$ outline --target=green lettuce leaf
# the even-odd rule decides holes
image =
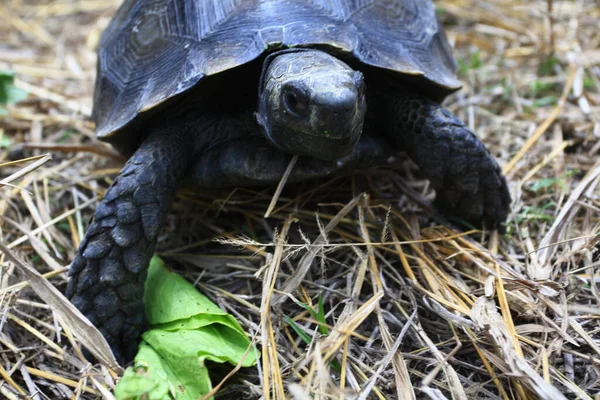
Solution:
[[[145,333],[133,366],[127,369],[115,390],[117,400],[142,399],[156,400],[169,399],[186,400],[196,399],[213,390],[205,360],[249,367],[257,363],[257,355],[246,334],[236,320],[197,291],[195,287],[177,274],[167,271],[162,261],[156,255],[151,262],[146,283],[145,306],[151,329]]]

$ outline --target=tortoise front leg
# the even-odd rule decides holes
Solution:
[[[184,130],[160,130],[148,137],[126,164],[107,192],[98,207],[69,271],[70,279],[67,290],[67,296],[105,336],[119,362],[124,363],[131,361],[136,354],[140,336],[146,327],[146,320],[143,298],[148,265],[154,251],[158,235],[164,223],[179,181],[192,159],[193,148],[190,144],[190,138]]]
[[[484,225],[489,228],[500,226],[507,217],[511,200],[505,179],[498,164],[485,146],[463,122],[442,106],[422,96],[392,92],[379,97],[379,109],[384,113],[380,117],[385,131],[410,158],[419,166],[420,170],[430,181],[436,191],[436,204],[445,214],[458,217],[479,226]]]

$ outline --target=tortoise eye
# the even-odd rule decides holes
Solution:
[[[284,104],[287,110],[291,113],[298,116],[306,116],[308,113],[308,102],[306,96],[296,90],[292,88],[288,88],[288,89],[284,91]]]

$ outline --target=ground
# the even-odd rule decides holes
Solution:
[[[391,164],[351,175],[285,188],[269,218],[263,217],[276,189],[206,192],[196,188],[182,188],[157,248],[165,261],[240,322],[263,356],[259,367],[243,370],[224,383],[218,397],[317,398],[590,399],[599,392],[600,339],[597,234],[600,223],[598,180],[600,176],[600,5],[599,1],[451,0],[435,2],[459,63],[458,74],[465,86],[444,104],[469,124],[497,158],[508,176],[513,202],[505,234],[453,228],[432,216],[433,193],[411,162],[401,155]],[[117,370],[84,361],[80,351],[79,332],[64,320],[70,311],[53,287],[64,292],[68,267],[96,205],[124,161],[111,148],[95,140],[91,112],[96,45],[119,1],[7,0],[0,3],[0,77],[6,88],[14,71],[13,99],[29,93],[20,103],[0,105],[0,208],[3,251],[0,281],[0,395],[6,398],[108,398],[118,376]],[[315,318],[306,307],[320,308]],[[215,373],[215,385],[226,373]],[[0,102],[8,95],[0,89]]]

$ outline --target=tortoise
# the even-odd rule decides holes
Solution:
[[[439,102],[462,86],[455,75],[456,63],[430,0],[125,0],[102,35],[99,47],[93,113],[98,139],[111,143],[129,159],[102,199],[71,266],[67,296],[102,332],[120,362],[129,362],[135,354],[139,339],[146,325],[143,296],[147,268],[178,184],[184,179],[208,188],[268,184],[279,181],[292,157],[298,156],[289,181],[298,181],[326,176],[340,171],[385,163],[389,156],[403,150],[415,162],[436,191],[436,203],[441,211],[486,228],[501,227],[507,216],[510,198],[505,179],[495,159],[470,129]]]

